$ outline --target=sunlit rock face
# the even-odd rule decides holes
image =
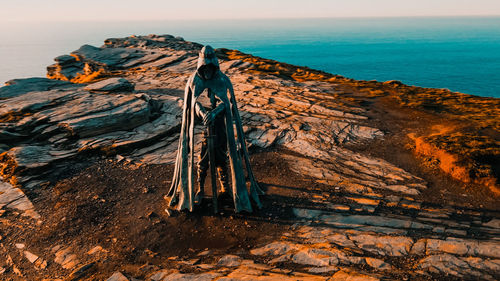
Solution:
[[[6,120],[0,133],[5,144],[4,151],[5,175],[30,188],[35,186],[37,174],[43,173],[43,167],[52,167],[58,162],[88,151],[115,151],[132,160],[148,163],[169,163],[173,161],[182,102],[182,89],[187,78],[195,68],[197,55],[201,45],[169,36],[148,36],[107,40],[101,48],[85,45],[70,55],[64,55],[56,58],[56,63],[48,68],[48,79],[19,79],[0,89],[0,94],[6,99],[0,100],[0,115]],[[367,160],[337,145],[355,143],[383,136],[379,129],[365,125],[366,117],[362,108],[337,103],[334,89],[331,84],[319,82],[306,84],[276,77],[257,79],[244,71],[251,65],[238,61],[222,61],[220,66],[231,78],[235,86],[238,101],[249,144],[261,148],[280,146],[304,155],[303,161],[314,159],[328,163],[338,162],[339,157],[351,159],[344,168],[353,171],[359,168],[369,174],[380,173],[384,169],[399,170],[384,162],[373,163],[375,170],[356,164]],[[327,176],[322,170],[299,171],[311,173],[327,181],[342,178],[336,175]],[[412,176],[394,176],[390,181],[395,182]],[[38,156],[36,160],[32,157],[35,152]]]
[[[500,271],[500,223],[488,210],[459,209],[452,206],[435,206],[422,201],[420,196],[429,189],[425,180],[387,161],[350,148],[364,143],[384,139],[386,132],[371,122],[368,110],[346,95],[337,83],[320,79],[306,81],[307,71],[302,69],[290,77],[258,71],[254,63],[230,58],[227,51],[219,50],[221,69],[233,81],[248,145],[255,149],[281,149],[280,158],[291,171],[319,185],[329,186],[328,192],[317,192],[311,186],[310,206],[294,205],[286,207],[291,218],[289,231],[262,244],[254,245],[245,251],[218,253],[201,263],[201,256],[211,255],[208,250],[196,254],[197,258],[172,257],[168,263],[152,266],[132,265],[141,268],[141,280],[421,280],[450,276],[454,278],[496,280]],[[57,57],[54,64],[47,68],[47,78],[15,79],[0,89],[0,169],[5,182],[0,185],[0,209],[13,210],[32,220],[33,225],[43,224],[43,219],[25,193],[42,188],[47,179],[69,163],[92,155],[141,165],[174,163],[180,126],[185,82],[194,70],[201,45],[168,35],[151,35],[108,39],[102,47],[85,45],[70,54]],[[33,251],[23,244],[11,252],[22,255],[9,266],[11,274],[22,265],[48,278],[58,277],[92,276],[92,262],[99,262],[117,253],[97,245],[71,247],[61,242],[44,252]],[[124,271],[108,275],[110,280],[136,280]],[[401,87],[400,83],[390,82],[387,87]],[[44,270],[48,265],[54,272]],[[201,126],[194,133],[201,134]]]

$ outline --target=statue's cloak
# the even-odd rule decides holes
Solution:
[[[187,210],[192,211],[194,206],[194,188],[195,182],[194,178],[195,172],[194,154],[195,138],[194,130],[196,115],[195,105],[198,99],[205,89],[209,89],[224,107],[228,151],[228,155],[232,186],[231,190],[236,212],[247,211],[252,213],[252,207],[249,196],[260,209],[262,207],[258,195],[263,193],[255,180],[251,168],[242,125],[231,81],[227,76],[220,71],[216,56],[205,56],[202,51],[198,60],[197,71],[190,76],[185,89],[181,129],[175,166],[171,187],[167,195],[170,199],[169,206],[174,207],[178,210]],[[203,65],[212,64],[218,68],[212,79],[203,79],[198,71]],[[250,193],[247,189],[245,173],[242,161],[244,161],[250,186]]]

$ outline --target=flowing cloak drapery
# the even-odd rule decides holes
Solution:
[[[232,85],[228,77],[218,70],[213,79],[203,80],[196,72],[190,77],[186,86],[185,90],[181,129],[173,179],[170,189],[167,195],[171,198],[169,205],[172,207],[176,205],[177,210],[182,210],[186,209],[192,212],[194,205],[194,148],[195,142],[194,138],[195,114],[195,104],[198,97],[202,94],[205,89],[210,89],[222,103],[225,109],[225,119],[229,161],[229,166],[231,175],[232,189],[232,195],[236,212],[246,211],[253,212],[249,197],[251,197],[259,209],[261,205],[258,195],[263,193],[255,180],[251,168],[243,130]],[[250,194],[248,193],[242,160],[244,161],[250,185]]]

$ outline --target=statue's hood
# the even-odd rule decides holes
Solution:
[[[219,71],[219,64],[214,50],[211,46],[207,45],[200,50],[197,66],[197,70],[204,66],[211,64],[214,65]]]

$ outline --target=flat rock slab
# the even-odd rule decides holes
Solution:
[[[84,45],[71,54],[78,57],[80,61],[91,61],[104,66],[113,67],[117,67],[133,59],[140,58],[146,55],[148,53],[137,49],[119,48],[100,48],[89,45]]]
[[[381,280],[379,278],[353,271],[349,270],[342,270],[337,272],[328,280],[335,281],[377,281]]]
[[[94,83],[90,84],[83,89],[90,91],[109,92],[118,92],[120,91],[129,92],[134,90],[134,85],[124,78],[123,78],[116,77],[107,79]]]
[[[0,99],[13,97],[25,94],[25,93],[34,92],[47,91],[51,89],[58,88],[77,87],[79,86],[66,81],[55,80],[44,78],[27,78],[25,79],[14,79],[6,82],[6,86],[0,88]]]
[[[36,212],[34,206],[21,189],[13,187],[10,183],[4,182],[0,182],[0,209],[5,208],[15,209],[21,212],[23,215],[31,217],[35,219],[40,219],[40,215]]]
[[[120,272],[115,272],[114,274],[107,279],[105,280],[108,281],[131,281]]]
[[[241,264],[242,258],[238,256],[234,255],[225,255],[218,261],[218,265],[228,267],[233,267],[238,266]]]

